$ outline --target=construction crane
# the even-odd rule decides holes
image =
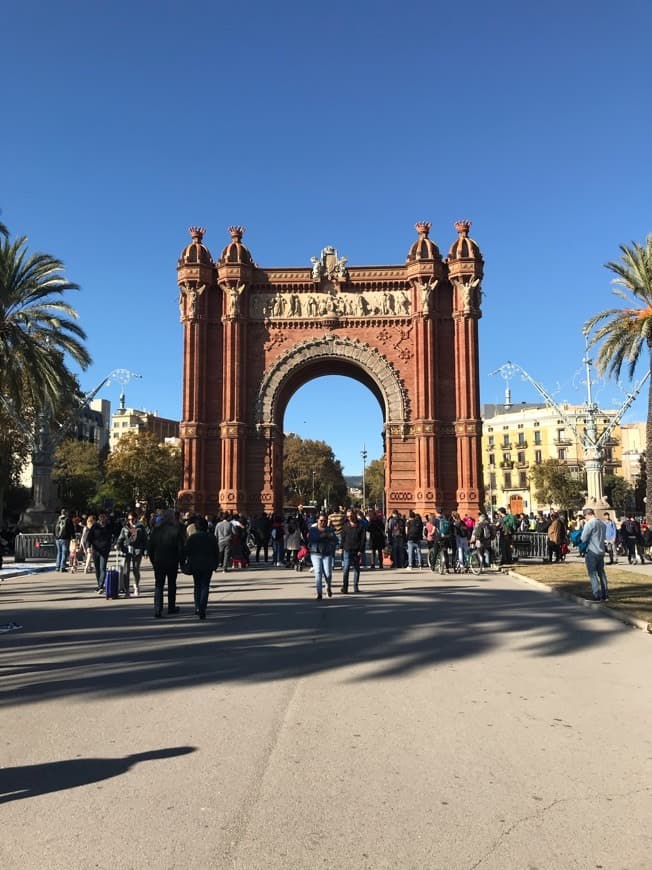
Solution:
[[[605,447],[615,429],[640,392],[650,374],[649,369],[640,380],[627,395],[624,402],[602,432],[598,435],[597,418],[600,413],[598,405],[593,401],[591,371],[592,361],[589,356],[588,334],[584,333],[586,346],[585,355],[582,361],[586,370],[587,398],[585,415],[586,421],[583,431],[577,429],[576,422],[553,398],[548,391],[521,366],[510,361],[489,374],[500,374],[507,382],[518,373],[535,388],[549,406],[553,408],[575,436],[583,451],[584,464],[587,477],[587,495],[585,506],[597,510],[609,507],[604,495],[603,482],[605,455]],[[506,392],[506,399],[509,395],[509,386]]]

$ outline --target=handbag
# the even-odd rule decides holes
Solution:
[[[185,558],[181,564],[180,568],[182,573],[186,575],[192,575],[193,571],[189,559]]]

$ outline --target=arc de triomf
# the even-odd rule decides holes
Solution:
[[[322,375],[347,375],[367,386],[379,401],[384,421],[386,509],[427,511],[437,506],[477,515],[483,504],[478,359],[478,337],[483,259],[477,244],[469,237],[470,221],[456,222],[457,236],[445,260],[430,235],[430,222],[416,223],[417,236],[403,265],[352,266],[332,247],[326,247],[303,268],[260,268],[243,242],[244,227],[230,227],[230,240],[215,263],[203,241],[204,229],[191,227],[191,243],[182,251],[178,264],[179,303],[184,332],[183,415],[182,424],[183,482],[178,501],[182,508],[210,514],[221,508],[248,514],[283,510],[283,418],[290,397],[305,383]],[[334,417],[344,409],[333,407]]]

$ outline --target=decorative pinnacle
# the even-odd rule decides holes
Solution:
[[[189,228],[189,232],[193,241],[197,243],[201,243],[204,235],[206,231],[203,227],[193,227],[195,226]]]
[[[419,221],[415,224],[415,228],[419,234],[423,238],[427,238],[432,225],[431,221]]]
[[[471,227],[472,223],[470,220],[459,220],[455,222],[454,227],[455,229],[461,237],[467,237]]]
[[[228,228],[228,229],[231,236],[234,241],[239,242],[241,241],[243,235],[246,230],[246,228],[242,226],[232,226]]]

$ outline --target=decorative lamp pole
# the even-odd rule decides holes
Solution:
[[[363,442],[363,448],[361,452],[362,461],[363,465],[362,484],[362,509],[365,510],[366,508],[366,462],[368,454],[366,446]]]
[[[315,481],[316,471],[312,470],[312,500],[311,502],[314,507],[315,504]]]

